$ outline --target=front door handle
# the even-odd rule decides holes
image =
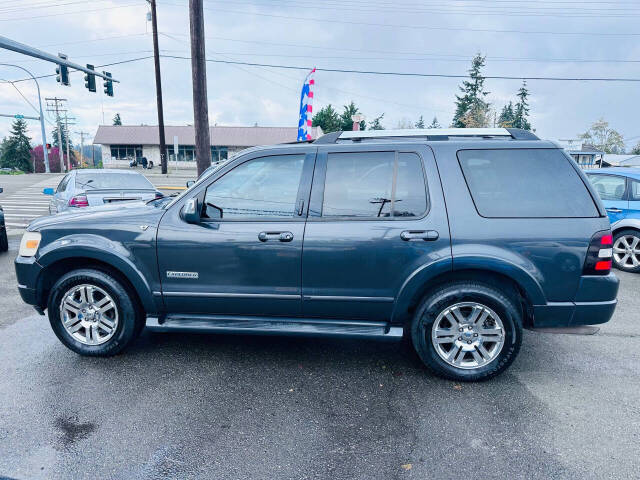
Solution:
[[[608,212],[615,213],[621,213],[622,211],[621,209],[617,208],[606,208],[607,213]]]
[[[288,231],[282,232],[271,232],[263,231],[258,234],[258,239],[262,242],[266,242],[270,240],[278,240],[281,242],[291,242],[294,237],[293,233]]]
[[[400,235],[401,239],[405,241],[423,240],[424,241],[434,241],[438,239],[439,235],[437,231],[431,230],[409,230],[405,231],[402,231]]]

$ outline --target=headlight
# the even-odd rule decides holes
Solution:
[[[23,236],[21,242],[19,250],[19,256],[29,257],[33,257],[36,253],[38,249],[41,239],[41,234],[38,232],[26,232]]]

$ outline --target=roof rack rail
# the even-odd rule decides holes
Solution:
[[[365,139],[400,138],[425,138],[428,140],[447,140],[451,137],[507,138],[518,140],[540,140],[535,134],[525,130],[513,128],[442,128],[440,129],[413,129],[391,130],[377,130],[332,132],[324,135],[313,142],[319,144],[328,144],[335,143],[339,140],[348,140],[359,141]]]

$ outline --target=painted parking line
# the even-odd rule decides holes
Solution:
[[[45,215],[31,215],[13,214],[5,214],[4,217],[7,218],[16,218],[33,219],[38,218]]]

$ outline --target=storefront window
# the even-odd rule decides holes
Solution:
[[[120,160],[121,159],[130,159],[142,157],[142,145],[111,145],[110,148],[112,158]]]

